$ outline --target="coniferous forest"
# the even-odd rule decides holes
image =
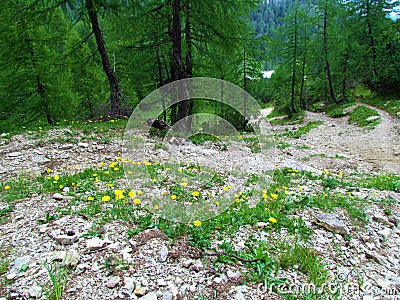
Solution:
[[[76,0],[72,1],[7,1],[1,11],[0,92],[1,106],[0,110],[1,130],[5,131],[36,123],[55,124],[65,119],[81,121],[106,116],[129,116],[136,104],[156,88],[179,79],[202,76],[220,78],[241,86],[261,103],[271,103],[282,111],[291,114],[303,109],[311,109],[316,102],[341,104],[350,101],[357,87],[362,86],[381,95],[395,95],[399,93],[400,79],[398,68],[400,61],[400,31],[395,11],[396,1],[373,0],[331,1],[326,0],[202,1],[177,0],[165,1]],[[173,123],[190,112],[172,107],[166,115],[167,121]],[[276,70],[271,79],[264,79],[260,73],[264,70]]]

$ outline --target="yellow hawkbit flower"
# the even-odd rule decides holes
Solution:
[[[142,195],[143,193],[140,189],[137,193],[138,195]]]
[[[128,194],[129,197],[131,198],[135,198],[136,196],[136,192],[132,191],[131,190]]]
[[[223,188],[224,191],[228,191],[233,187],[229,185]]]
[[[120,190],[118,189],[114,191],[115,196],[116,200],[120,200],[125,198],[124,194],[124,190]]]
[[[277,223],[277,219],[273,217],[271,217],[267,220],[272,223]]]
[[[272,199],[276,200],[278,197],[278,195],[274,193],[275,194],[272,194],[270,195]]]
[[[197,220],[193,222],[193,225],[197,227],[201,226],[202,224],[202,222],[198,220]]]
[[[7,185],[4,187],[4,190],[8,190],[12,188],[11,187]]]
[[[187,185],[187,182],[183,182],[180,184],[184,187],[188,186]]]
[[[107,195],[105,196],[103,196],[102,199],[103,202],[107,202],[110,201],[111,197]]]
[[[141,201],[139,200],[141,199],[135,199],[134,202],[135,205],[139,205]]]
[[[87,198],[88,201],[93,201],[94,199],[94,197],[90,196],[88,197]]]
[[[197,197],[201,194],[197,191],[195,191],[191,194],[195,197]]]
[[[177,195],[171,195],[171,199],[173,200],[177,199]]]

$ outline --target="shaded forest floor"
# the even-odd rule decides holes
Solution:
[[[39,129],[12,136],[5,134],[0,141],[0,175],[1,179],[0,216],[1,239],[0,244],[0,299],[112,299],[394,299],[399,299],[400,287],[400,228],[400,120],[375,107],[380,118],[371,118],[375,128],[359,127],[349,123],[349,116],[333,118],[321,113],[306,113],[301,123],[285,123],[278,119],[272,121],[276,147],[271,184],[263,192],[260,202],[254,207],[245,202],[250,194],[254,173],[243,164],[244,174],[248,179],[231,206],[217,217],[198,224],[183,225],[156,218],[141,207],[141,194],[152,191],[128,191],[123,170],[127,163],[121,156],[124,125],[119,122],[95,123],[48,130]],[[167,168],[163,168],[162,160],[179,148],[189,157],[211,156],[222,159],[227,155],[220,143],[209,141],[196,145],[188,141],[163,145],[159,137],[148,137],[149,168],[162,177],[161,186],[167,186],[165,192],[178,198],[191,197],[191,174],[196,172],[194,167],[182,166],[188,185],[171,186]],[[245,155],[256,165],[260,156],[254,134],[244,134],[244,143],[231,151],[238,161]],[[199,190],[200,196],[227,187],[228,177],[223,170],[216,170],[209,189]]]

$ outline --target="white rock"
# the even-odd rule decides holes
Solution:
[[[121,281],[119,276],[111,276],[111,278],[110,276],[105,284],[107,288],[115,288],[120,282]]]
[[[21,152],[11,152],[13,153],[9,153],[8,156],[11,157],[17,157],[21,155]]]
[[[40,298],[42,294],[42,287],[36,283],[35,283],[29,288],[28,292],[30,297],[33,298]]]
[[[187,259],[183,261],[182,260],[182,265],[186,268],[188,268],[195,262],[191,259]]]
[[[102,248],[105,243],[105,241],[100,239],[101,238],[95,237],[94,238],[88,239],[86,242],[86,247],[90,250],[96,250]]]
[[[75,146],[72,144],[63,144],[65,145],[61,145],[60,148],[62,150],[66,150],[71,149]]]
[[[18,275],[23,273],[21,269],[24,265],[29,265],[32,259],[32,256],[28,256],[19,257],[15,259],[13,267],[8,275],[6,276],[7,280],[11,280],[15,278]]]
[[[85,142],[78,142],[78,146],[84,148],[88,148],[89,146],[89,144]]]
[[[371,122],[375,120],[380,119],[380,116],[371,116],[367,118],[366,119],[367,122]]]
[[[163,286],[167,286],[168,285],[163,278],[159,278],[158,280],[157,278],[157,285],[162,287]]]
[[[140,300],[157,300],[157,294],[156,292],[152,292],[148,294],[143,297],[140,298]]]
[[[31,158],[32,162],[34,162],[40,164],[46,163],[50,161],[51,160],[46,157],[41,155],[35,155],[37,156],[32,156]]]
[[[77,241],[79,237],[78,236],[78,232],[73,230],[69,230],[66,234],[61,234],[53,236],[53,237],[59,244],[64,245],[71,245]]]
[[[73,250],[65,251],[56,251],[48,253],[46,256],[48,256],[50,260],[55,261],[61,261],[63,266],[69,266],[74,267],[78,265],[80,259],[80,255],[76,250],[72,249]]]
[[[389,228],[385,228],[385,229],[378,231],[377,234],[387,239],[392,235],[392,230]]]
[[[157,258],[158,261],[161,262],[165,262],[167,260],[168,254],[168,248],[165,246],[163,246],[159,252]]]
[[[134,294],[138,296],[144,296],[147,292],[148,288],[147,290],[147,287],[139,285],[139,286],[136,287],[134,291]]]
[[[255,225],[260,228],[264,228],[268,226],[269,224],[265,222],[259,222]]]
[[[173,296],[171,292],[169,291],[168,291],[164,293],[162,297],[162,300],[173,300]]]
[[[124,285],[121,290],[121,293],[127,296],[131,297],[135,286],[134,279],[130,277],[124,277]]]

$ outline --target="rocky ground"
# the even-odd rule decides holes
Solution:
[[[231,256],[233,263],[213,264],[217,256],[214,251],[193,247],[187,234],[173,240],[162,231],[155,228],[145,230],[135,235],[128,236],[127,231],[136,229],[135,225],[119,219],[111,220],[102,225],[100,234],[93,234],[97,219],[74,213],[83,203],[77,203],[71,212],[55,219],[45,219],[64,209],[70,209],[75,196],[64,188],[57,193],[32,193],[29,197],[14,201],[11,210],[8,200],[0,199],[0,209],[6,217],[0,222],[1,233],[0,248],[5,255],[2,264],[7,261],[0,283],[0,299],[154,299],[285,299],[288,293],[298,295],[298,299],[307,299],[307,293],[312,294],[313,299],[340,299],[400,299],[400,216],[400,191],[370,188],[345,189],[340,186],[336,192],[362,202],[369,221],[364,224],[354,221],[343,208],[337,207],[330,213],[324,213],[319,207],[307,206],[290,216],[301,219],[312,232],[310,240],[298,242],[319,256],[331,279],[316,289],[302,270],[303,261],[293,261],[288,268],[281,268],[263,281],[255,283],[247,278],[246,261]],[[290,168],[294,171],[311,171],[318,175],[327,172],[349,176],[353,174],[400,174],[400,120],[378,109],[382,122],[371,131],[348,124],[347,117],[333,119],[319,113],[307,113],[302,125],[274,125],[272,129],[277,137],[275,168]],[[43,132],[25,133],[1,139],[0,176],[2,182],[18,181],[20,177],[33,178],[61,173],[73,173],[98,166],[102,162],[112,162],[122,149],[121,135],[117,132],[89,135],[81,130],[64,128]],[[215,247],[224,242],[232,243],[236,254],[250,249],[246,241],[250,235],[256,242],[294,244],[297,235],[282,227],[278,230],[269,230],[268,220],[252,224],[244,224],[232,235],[220,236],[216,231],[211,244]],[[288,195],[304,199],[307,195],[314,195],[321,190],[318,182],[299,177],[298,186],[288,189]],[[185,151],[194,157],[212,151],[213,156],[224,155],[211,142],[201,146],[184,142]],[[323,121],[321,125],[297,139],[282,135],[288,130],[293,132],[310,121]],[[166,155],[175,148],[172,144],[166,149],[155,148],[148,160],[159,158],[161,150]],[[257,161],[257,154],[241,148],[236,155],[247,155]]]

